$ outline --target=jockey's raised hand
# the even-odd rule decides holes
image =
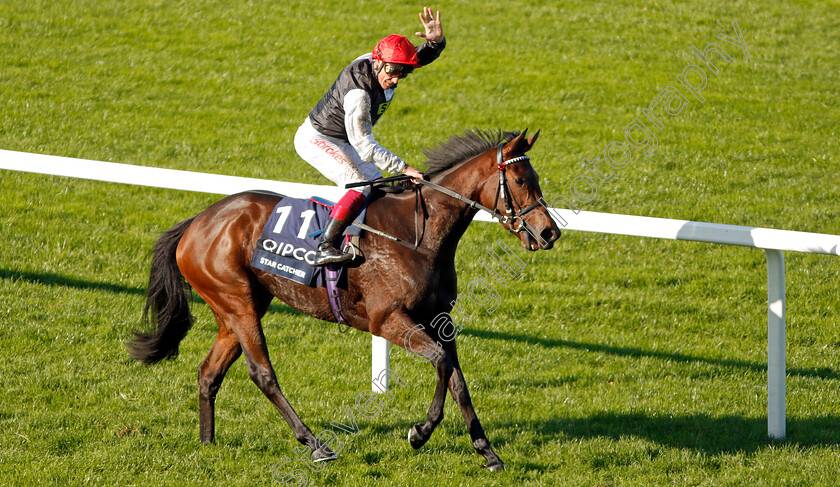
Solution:
[[[444,37],[442,30],[442,26],[440,18],[440,12],[436,11],[433,16],[432,8],[424,7],[424,11],[419,14],[420,20],[425,29],[425,32],[416,32],[415,34],[429,42],[440,43]]]

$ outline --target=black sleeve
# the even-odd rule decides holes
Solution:
[[[429,64],[438,58],[446,46],[446,39],[444,38],[440,43],[436,43],[429,41],[426,42],[417,48],[417,52],[419,64],[422,66]]]

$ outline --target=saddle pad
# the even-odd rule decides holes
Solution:
[[[252,267],[310,286],[324,286],[323,269],[312,265],[319,241],[319,235],[329,217],[331,209],[326,202],[318,202],[308,199],[299,199],[284,197],[275,206],[263,229],[251,262]],[[351,226],[345,234],[358,234],[358,228]],[[364,216],[364,211],[357,220],[361,221]]]

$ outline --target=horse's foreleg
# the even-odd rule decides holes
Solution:
[[[207,356],[199,368],[198,374],[199,390],[200,436],[201,441],[205,443],[214,442],[215,422],[215,399],[225,375],[231,365],[241,355],[241,349],[237,337],[228,329],[220,327],[219,333]]]
[[[409,430],[408,439],[413,448],[418,449],[424,445],[430,438],[434,430],[443,418],[443,410],[447,389],[447,385],[453,372],[453,367],[451,361],[444,354],[435,356],[429,361],[434,365],[437,376],[437,381],[433,398],[427,414],[427,418],[425,422],[419,422]],[[433,357],[429,355],[425,357]]]
[[[410,353],[427,360],[434,366],[438,380],[436,384],[434,396],[428,411],[426,421],[420,422],[409,429],[408,440],[413,448],[418,449],[424,445],[430,438],[435,428],[443,420],[443,408],[447,391],[447,385],[454,369],[452,362],[442,347],[422,330],[417,328],[409,317],[403,314],[394,314],[382,325],[381,336],[394,343],[403,347]]]
[[[476,415],[466,383],[458,361],[456,348],[454,341],[448,343],[445,348],[454,364],[454,370],[449,381],[449,389],[454,399],[459,406],[466,422],[473,445],[477,453],[485,457],[487,463],[486,468],[491,471],[505,470],[504,464],[493,450]]]

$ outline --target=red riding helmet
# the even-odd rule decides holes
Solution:
[[[372,53],[373,58],[388,63],[393,63],[409,65],[415,67],[419,66],[416,49],[406,37],[399,35],[389,35],[378,42]]]

